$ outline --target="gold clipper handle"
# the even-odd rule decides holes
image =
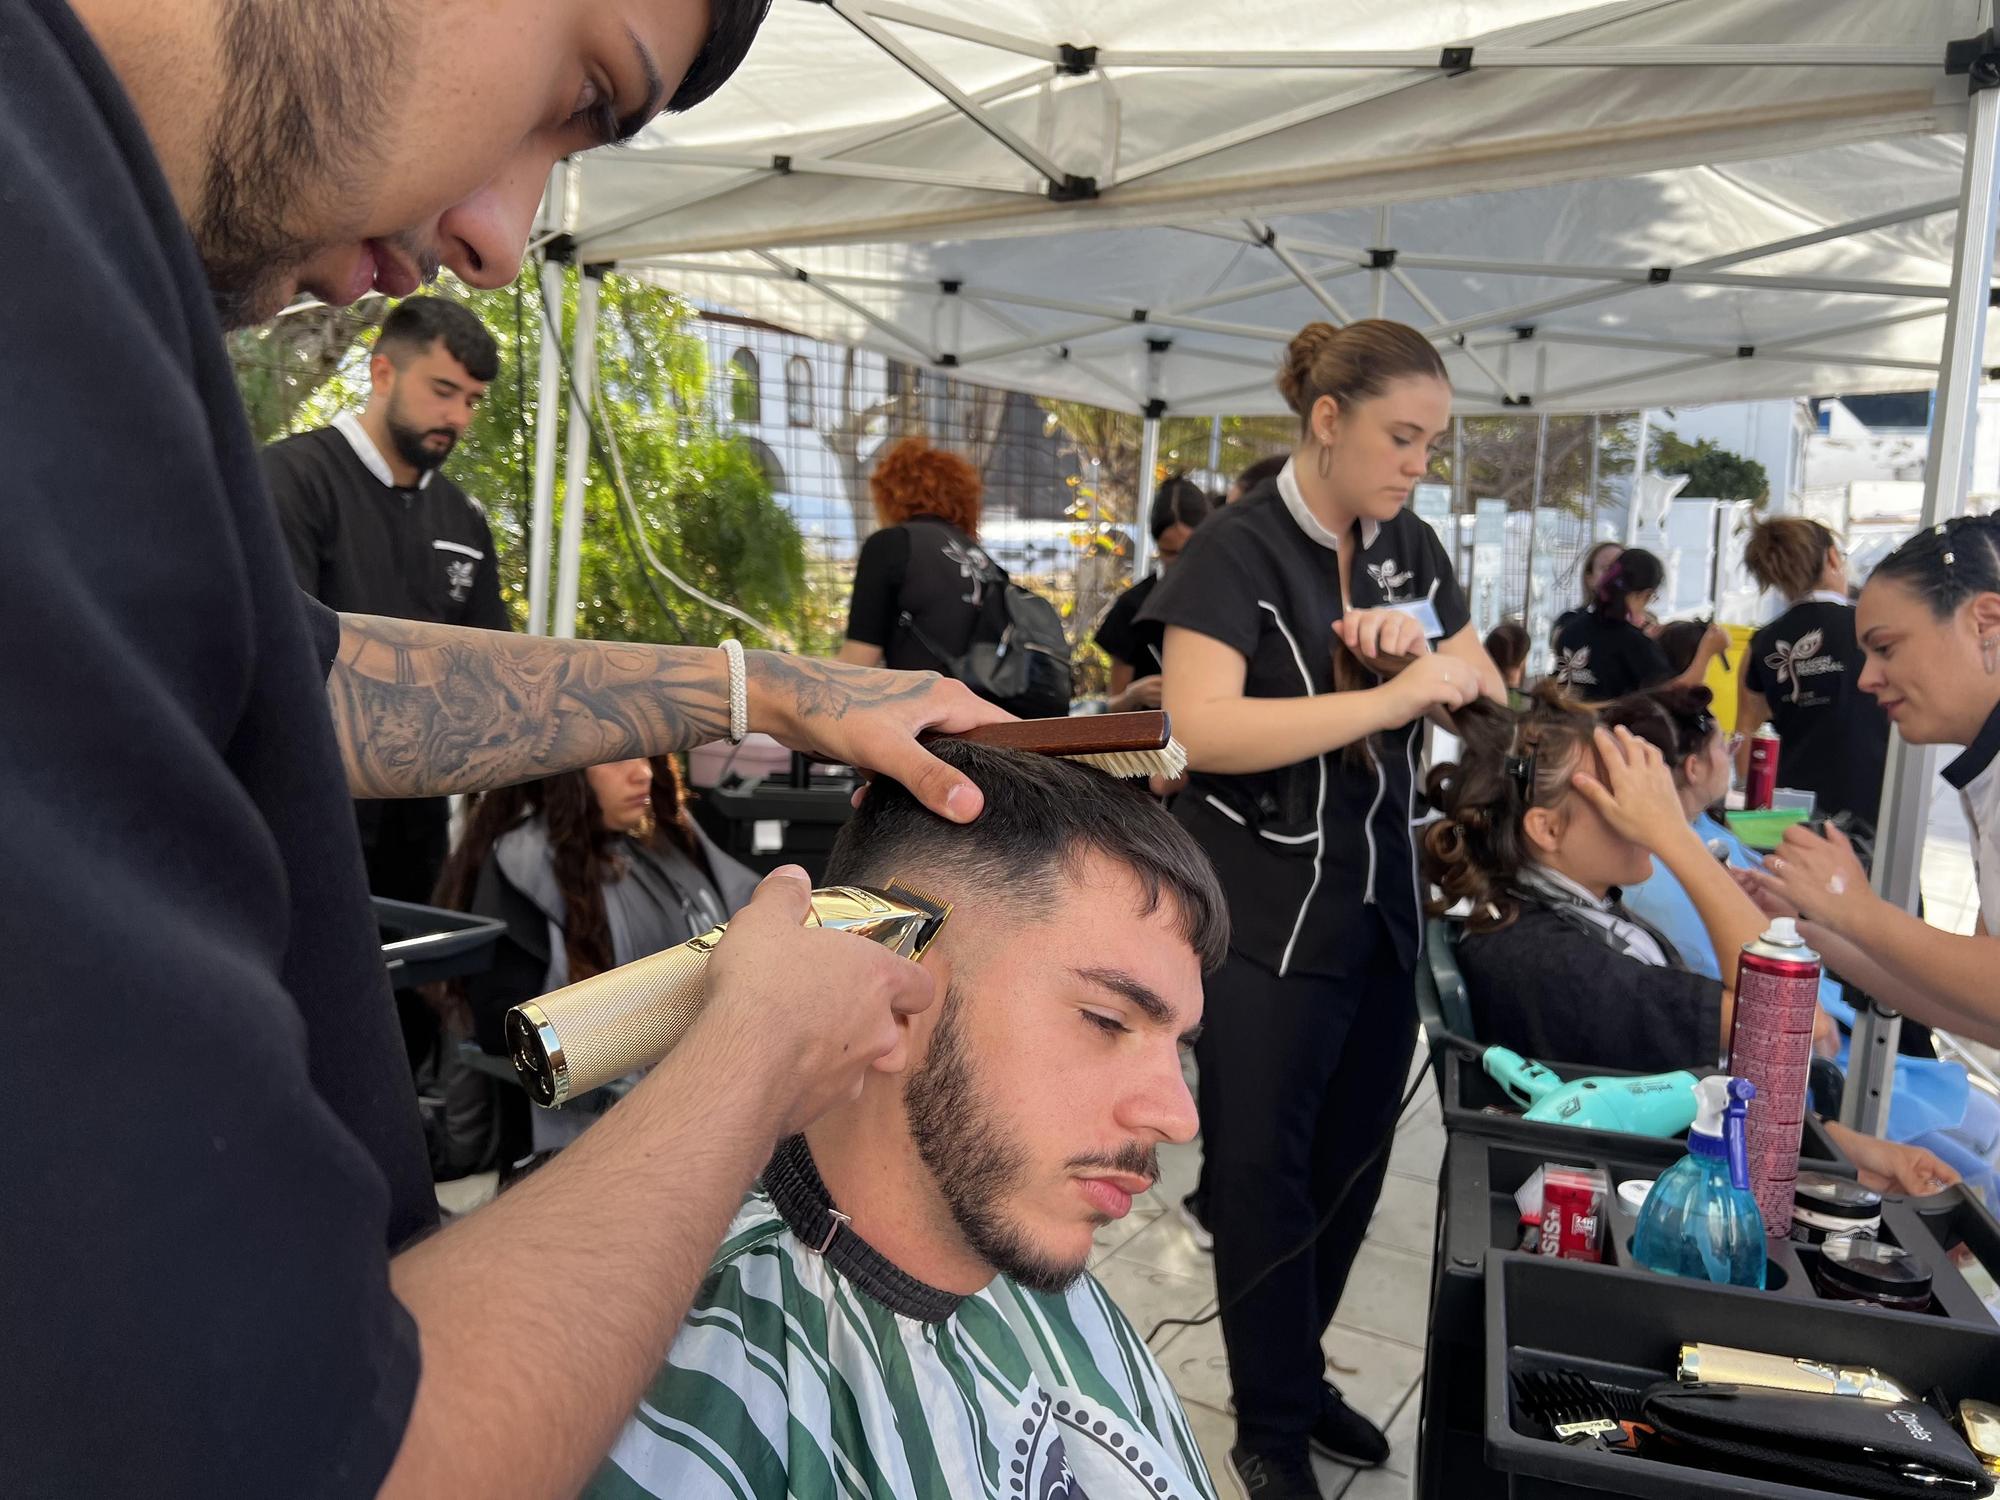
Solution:
[[[682,1039],[702,1010],[707,963],[725,928],[718,928],[660,953],[605,972],[511,1009],[506,1019],[506,1043],[515,1066],[534,1103],[551,1108],[660,1059]]]

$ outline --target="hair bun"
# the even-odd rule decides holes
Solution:
[[[1315,361],[1340,335],[1339,330],[1327,322],[1317,321],[1305,325],[1288,344],[1277,380],[1277,388],[1293,412],[1304,419],[1313,399],[1311,373]]]

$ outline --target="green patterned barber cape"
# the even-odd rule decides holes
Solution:
[[[1151,1500],[1213,1500],[1212,1487],[1181,1405],[1148,1349],[1094,1278],[1085,1275],[1063,1295],[1037,1294],[1003,1279],[962,1300],[909,1279],[844,1227],[821,1255],[810,1246],[826,1242],[825,1195],[802,1141],[787,1142],[734,1223],[665,1362],[585,1495],[597,1500],[655,1496],[686,1500]]]

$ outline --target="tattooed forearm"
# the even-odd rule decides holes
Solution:
[[[351,791],[358,797],[383,798],[438,795],[491,788],[602,762],[679,750],[720,738],[728,731],[727,674],[721,653],[714,650],[549,639],[344,614],[339,651],[328,679],[329,700]]]

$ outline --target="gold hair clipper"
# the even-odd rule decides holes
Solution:
[[[1676,1377],[1681,1383],[1730,1384],[1765,1389],[1846,1396],[1894,1404],[1913,1404],[1918,1399],[1890,1377],[1872,1368],[1836,1366],[1803,1358],[1793,1358],[1713,1344],[1687,1343],[1682,1345]]]
[[[708,960],[726,929],[726,923],[676,947],[605,972],[510,1009],[506,1018],[506,1045],[527,1092],[537,1104],[550,1109],[661,1059],[683,1039],[705,1004],[705,977]],[[805,925],[857,932],[912,960],[920,959],[942,928],[952,909],[894,880],[883,890],[842,885],[813,891]]]

